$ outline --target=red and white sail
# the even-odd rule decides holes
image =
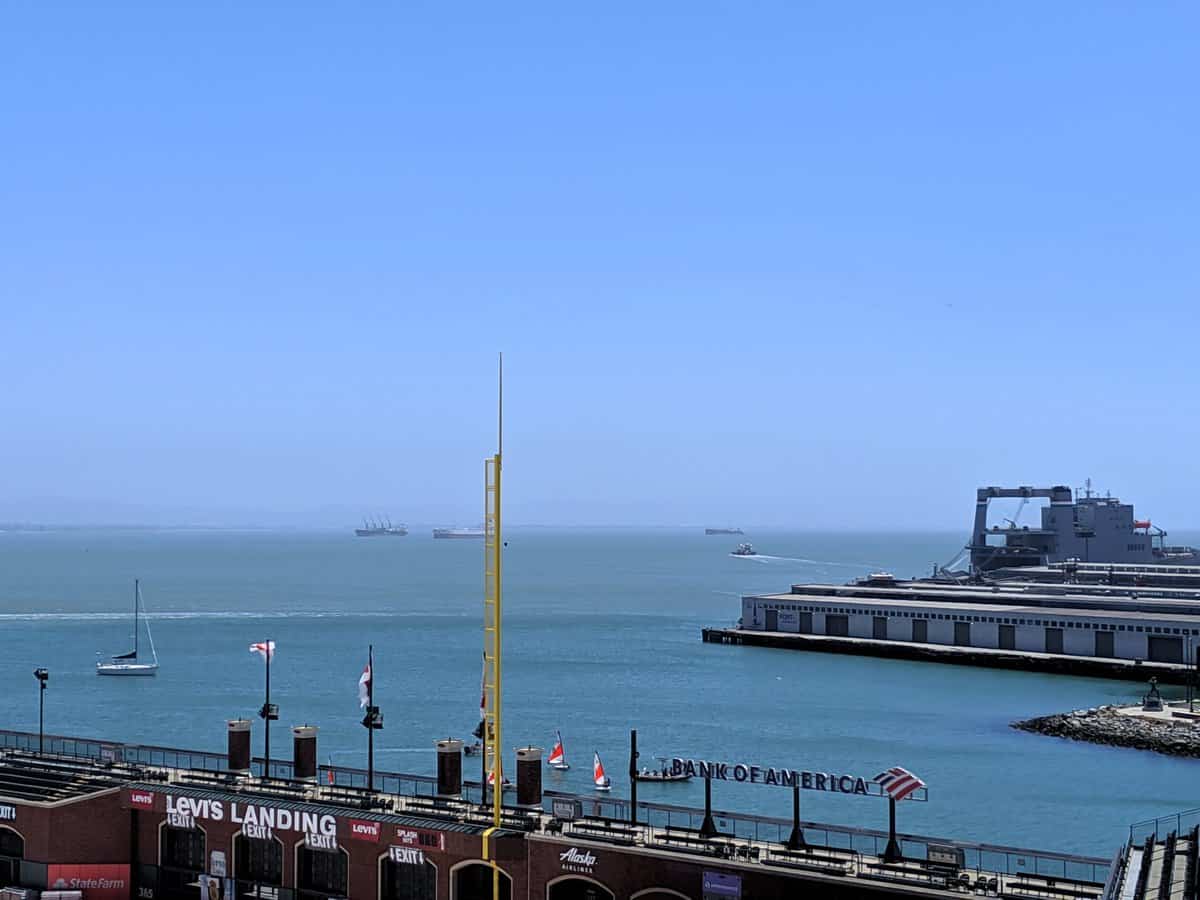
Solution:
[[[605,773],[599,754],[595,751],[594,756],[593,772],[594,786],[598,789],[608,789],[611,785],[611,781]]]
[[[253,643],[249,645],[249,652],[259,654],[266,660],[272,659],[275,654],[276,643],[272,640],[267,640],[269,641]]]
[[[547,761],[549,766],[559,769],[564,769],[568,768],[565,758],[563,744],[560,732],[556,730],[556,740]]]

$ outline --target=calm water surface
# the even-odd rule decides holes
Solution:
[[[701,644],[700,627],[735,620],[742,592],[780,591],[796,580],[842,581],[881,567],[909,577],[953,556],[962,539],[956,535],[820,535],[769,531],[747,533],[766,560],[730,558],[737,537],[705,537],[695,529],[587,530],[509,529],[506,562],[505,744],[548,746],[555,728],[562,729],[572,770],[546,773],[546,786],[587,792],[593,748],[614,775],[625,769],[629,728],[638,727],[642,753],[702,757],[869,775],[898,763],[919,773],[930,785],[930,803],[903,805],[902,830],[1106,856],[1122,840],[1129,822],[1200,805],[1199,763],[1024,734],[1008,727],[1017,718],[1135,698],[1145,685],[841,656]],[[433,774],[435,738],[466,735],[477,721],[481,644],[482,544],[477,541],[433,541],[427,532],[400,539],[357,539],[345,533],[95,531],[0,533],[0,727],[37,730],[36,665],[51,668],[46,730],[73,735],[221,750],[227,717],[254,717],[255,753],[261,752],[262,665],[246,648],[252,640],[277,640],[271,698],[282,707],[273,748],[291,752],[287,724],[318,723],[321,761],[366,765],[356,686],[370,641],[376,646],[376,698],[385,715],[377,765],[388,770]],[[126,649],[133,577],[141,578],[162,668],[153,679],[105,679],[94,675],[95,654]],[[805,819],[885,827],[886,803],[810,792],[803,797]],[[791,792],[771,786],[715,784],[717,807],[788,816]],[[703,784],[642,786],[640,798],[701,804]]]

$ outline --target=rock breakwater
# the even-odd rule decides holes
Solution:
[[[1141,749],[1177,756],[1200,757],[1200,722],[1182,719],[1153,718],[1120,713],[1117,706],[1106,706],[1014,722],[1011,727],[1029,732],[1113,746]]]

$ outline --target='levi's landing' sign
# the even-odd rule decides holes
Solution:
[[[166,811],[169,822],[185,827],[184,823],[200,819],[212,821],[228,821],[235,825],[241,825],[248,829],[271,829],[281,831],[296,831],[315,836],[336,837],[337,821],[333,815],[241,803],[237,801],[228,801],[168,795],[166,797]]]

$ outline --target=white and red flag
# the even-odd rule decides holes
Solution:
[[[926,786],[922,780],[912,773],[901,767],[897,766],[888,769],[873,778],[893,800],[898,801],[905,799],[917,790]]]
[[[249,645],[249,652],[261,655],[264,659],[269,661],[275,655],[276,645],[273,640],[267,640],[269,641],[253,643]]]
[[[365,708],[368,704],[371,692],[371,685],[373,674],[373,667],[370,657],[358,681],[358,693],[360,704],[360,708]]]

